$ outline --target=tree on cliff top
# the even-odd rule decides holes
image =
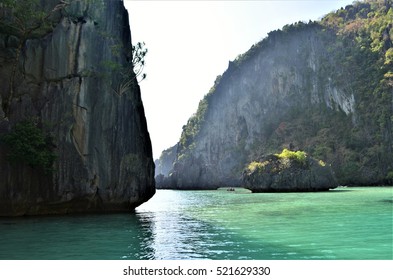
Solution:
[[[145,57],[148,51],[148,50],[145,46],[145,42],[138,42],[137,44],[132,46],[132,62],[133,70],[136,76],[136,77],[141,76],[141,80],[140,81],[146,78],[146,73],[142,73],[145,65]]]
[[[0,16],[0,30],[6,33],[14,35],[20,38],[39,36],[46,30],[51,27],[52,22],[51,17],[55,12],[64,8],[70,4],[61,0],[60,0],[58,4],[53,7],[49,12],[43,10],[38,0],[26,0],[22,1],[12,0],[3,0],[0,6],[1,11]]]
[[[0,32],[18,37],[18,44],[15,53],[14,61],[11,72],[8,97],[3,102],[2,106],[6,117],[8,117],[11,103],[14,96],[14,87],[16,72],[23,46],[25,45],[27,39],[41,36],[52,30],[52,26],[54,23],[53,15],[58,11],[63,9],[70,4],[62,0],[49,11],[44,11],[41,6],[39,0],[26,0],[22,1],[12,0],[3,0],[0,4]]]
[[[145,79],[147,75],[143,71],[145,64],[145,57],[148,51],[146,47],[144,42],[139,42],[135,45],[131,45],[129,49],[128,57],[133,57],[129,61],[125,67],[115,62],[111,61],[105,61],[106,66],[115,70],[120,71],[121,81],[113,91],[113,92],[119,96],[121,96],[129,90],[136,79],[138,83]],[[120,44],[112,46],[112,49],[115,50],[116,55],[118,55],[118,51],[117,49],[123,47]],[[138,77],[141,77],[138,81]]]

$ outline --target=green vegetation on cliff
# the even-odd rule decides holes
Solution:
[[[340,164],[336,172],[339,178],[345,182],[354,184],[358,183],[356,178],[367,177],[374,178],[375,182],[388,184],[388,173],[393,170],[392,152],[393,144],[392,124],[393,120],[392,106],[393,84],[390,74],[393,68],[393,64],[389,56],[393,50],[393,10],[392,1],[367,1],[358,3],[340,10],[336,13],[331,13],[322,20],[322,24],[336,31],[339,39],[336,44],[332,46],[337,63],[342,63],[345,73],[335,73],[335,80],[344,82],[350,80],[354,81],[350,85],[355,95],[355,125],[351,127],[348,125],[340,127],[343,131],[338,136],[342,139],[327,139],[338,144],[330,145],[329,153],[321,154],[327,161]]]
[[[25,163],[34,168],[41,168],[47,173],[53,171],[53,164],[56,156],[52,148],[53,146],[52,140],[49,134],[45,133],[38,125],[35,121],[30,120],[26,120],[18,123],[14,126],[13,130],[1,137],[1,139],[9,148],[8,158],[12,163],[16,164],[21,162]]]
[[[262,162],[254,161],[252,162],[247,166],[247,170],[250,172],[255,172],[255,171],[259,172],[264,170],[264,167],[269,163],[266,161]]]
[[[304,151],[291,151],[287,149],[283,149],[283,150],[280,154],[276,154],[274,155],[281,159],[290,159],[295,160],[300,163],[304,163],[306,159],[307,155]]]
[[[181,146],[181,149],[185,149],[192,148],[192,144],[195,140],[195,138],[198,134],[202,126],[205,119],[205,115],[207,114],[208,107],[210,98],[215,91],[215,86],[219,83],[221,76],[217,76],[216,81],[215,79],[215,84],[199,103],[197,111],[188,121],[186,125],[183,126],[181,137],[179,142]]]

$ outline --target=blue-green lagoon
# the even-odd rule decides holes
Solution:
[[[179,259],[275,259],[279,260],[346,259],[365,260],[393,259],[392,249],[393,245],[393,188],[389,187],[362,188],[339,188],[328,192],[308,193],[261,193],[253,194],[245,189],[208,191],[185,191],[159,190],[151,200],[137,208],[134,213],[128,214],[29,217],[0,219],[0,259],[164,259],[168,260]]]

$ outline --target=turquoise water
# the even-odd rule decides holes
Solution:
[[[135,213],[129,214],[41,217],[0,219],[0,259],[277,259],[281,260],[290,259],[393,259],[392,251],[393,243],[393,188],[340,188],[332,191],[319,193],[285,193],[253,194],[243,189],[230,192],[225,190],[209,191],[182,191],[158,190],[156,195],[148,202],[136,209]]]

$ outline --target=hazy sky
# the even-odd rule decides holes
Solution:
[[[168,1],[124,0],[125,5],[129,12],[132,37],[133,44],[144,41],[148,50],[145,71],[147,78],[140,83],[148,126],[153,145],[153,155],[155,159],[159,157],[162,151],[177,143],[181,134],[182,126],[186,124],[189,117],[196,112],[198,103],[214,84],[215,78],[227,69],[229,61],[233,61],[238,55],[245,52],[254,44],[266,37],[268,32],[281,28],[285,25],[299,21],[319,20],[323,15],[352,3],[352,0],[320,0],[256,1]]]

